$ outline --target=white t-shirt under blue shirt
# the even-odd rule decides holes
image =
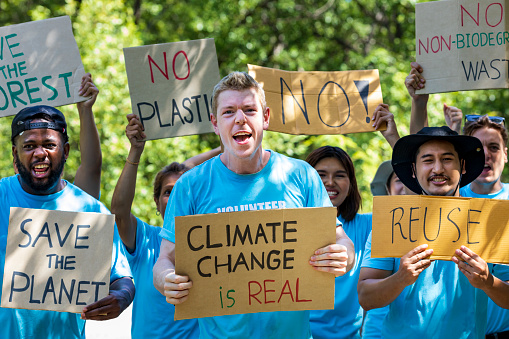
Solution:
[[[17,176],[0,179],[0,280],[3,279],[10,207],[17,207],[78,212],[92,212],[108,214],[110,213],[104,205],[77,187],[67,182],[65,187],[59,192],[48,195],[35,195],[29,194],[22,189]],[[85,320],[80,319],[80,314],[62,312],[0,308],[0,338],[84,338]],[[122,277],[131,277],[131,272],[115,226],[112,256],[112,265],[110,277],[110,282]]]
[[[410,338],[408,337],[445,339],[460,338],[483,338],[485,334],[488,296],[481,290],[473,287],[452,261],[434,260],[431,265],[420,274],[415,283],[408,285],[389,306],[389,311],[382,324],[382,337],[387,338]],[[394,273],[399,269],[400,258],[371,258],[371,234],[366,246],[362,267],[384,270]],[[496,265],[488,264],[491,272],[497,277],[503,280],[509,279],[509,268],[504,265]]]
[[[171,242],[175,242],[175,231],[174,217],[178,216],[235,211],[281,208],[315,207],[332,206],[330,200],[318,174],[310,165],[303,161],[290,158],[271,151],[270,159],[263,169],[256,173],[245,175],[237,174],[227,168],[221,161],[219,155],[185,173],[178,181],[172,191],[165,215],[164,228],[161,232],[161,236]],[[200,327],[200,336],[206,338],[309,338],[309,311],[292,311],[290,312],[265,312],[204,318],[198,319]]]
[[[509,310],[501,308],[497,305],[490,299],[488,299],[487,325],[486,332],[488,334],[500,332],[509,331]],[[460,195],[464,197],[497,199],[506,200],[509,198],[509,184],[506,183],[502,183],[502,189],[496,193],[486,194],[477,194],[471,190],[470,184],[460,189]]]

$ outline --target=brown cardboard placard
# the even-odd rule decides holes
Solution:
[[[81,313],[83,307],[107,296],[109,292],[113,234],[114,230],[114,215],[86,212],[70,212],[10,207],[10,213],[2,291],[1,307]]]
[[[36,105],[47,105],[55,107],[87,100],[78,94],[81,83],[81,79],[85,73],[78,48],[72,30],[71,21],[68,16],[54,18],[2,27],[0,29],[0,117],[14,115],[23,108]]]
[[[421,94],[468,90],[500,88],[509,88],[509,65],[507,61],[509,48],[509,16],[507,18],[508,0],[495,2],[474,0],[451,0],[447,1],[436,1],[416,4],[416,61],[423,66],[424,71],[423,75],[426,79],[426,87],[415,92]]]
[[[269,130],[279,132],[291,134],[321,135],[330,134],[342,134],[374,131],[371,119],[376,107],[383,102],[379,78],[378,70],[322,72],[299,72],[279,70],[252,65],[248,65],[250,75],[254,77],[264,88],[267,104],[270,109],[270,119]],[[380,130],[385,130],[385,126]]]
[[[210,120],[212,92],[214,87],[220,80],[219,71],[214,39],[197,40],[124,48],[124,52],[129,89],[133,112],[139,116],[149,140],[213,132],[213,127]]]
[[[457,249],[464,244],[487,262],[509,264],[509,247],[505,244],[509,243],[509,201],[505,200],[411,195],[409,196],[374,196],[373,209],[372,242],[372,257],[401,257],[420,244],[428,244],[433,251],[431,259],[450,260]]]
[[[233,314],[278,311],[322,309],[332,309],[334,305],[334,275],[314,270],[309,263],[310,258],[318,248],[335,243],[336,209],[332,207],[319,208],[278,209],[254,211],[233,212],[176,217],[176,274],[189,276],[193,284],[187,301],[176,306],[175,320]]]

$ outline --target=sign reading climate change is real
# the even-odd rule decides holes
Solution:
[[[211,107],[211,96],[214,86],[220,81],[218,64],[215,46],[213,39],[195,40],[126,48],[124,52],[129,89],[133,112],[139,116],[149,140],[205,133],[213,132],[213,127],[210,121]]]
[[[87,98],[79,96],[78,92],[81,84],[81,79],[85,73],[77,45],[72,32],[71,22],[68,16],[55,18],[3,27],[0,28],[0,117],[13,115],[25,107],[36,105],[60,106],[86,100]]]
[[[507,244],[509,240],[509,201],[505,200],[411,195],[409,196],[394,196],[374,197],[373,208],[372,247],[372,257],[401,257],[419,245],[426,244],[433,250],[432,259],[449,260],[455,255],[455,250],[464,244],[487,262],[509,264],[509,248]]]
[[[498,1],[448,0],[450,1],[438,1],[416,4],[416,59],[423,67],[426,80],[426,87],[416,92],[420,94],[465,90],[500,88],[509,88],[509,33],[508,0]]]
[[[80,313],[84,306],[106,297],[109,291],[114,220],[114,215],[85,212],[69,212],[11,207],[3,278],[1,307]]]
[[[310,258],[318,248],[335,243],[336,215],[337,211],[334,207],[323,208],[275,209],[256,211],[247,211],[248,205],[242,205],[246,211],[175,217],[176,228],[176,274],[187,275],[193,283],[188,299],[184,303],[176,305],[175,320],[234,314],[276,311],[330,309],[334,308],[334,274],[315,271],[309,263]],[[265,202],[274,208],[276,202]]]
[[[279,132],[291,134],[323,135],[328,134],[342,134],[375,131],[371,119],[376,107],[383,102],[378,70],[341,71],[329,72],[307,72],[285,71],[252,65],[248,65],[249,72],[263,87],[271,115],[270,116],[269,130]],[[385,130],[385,125],[380,129]]]

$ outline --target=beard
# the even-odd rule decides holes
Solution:
[[[62,157],[57,165],[57,168],[54,170],[50,168],[50,174],[46,181],[47,182],[37,182],[32,176],[31,171],[27,168],[21,163],[17,154],[15,156],[15,162],[20,176],[23,182],[29,186],[33,191],[41,192],[42,193],[46,192],[55,186],[61,176],[65,162],[65,156],[62,152]]]

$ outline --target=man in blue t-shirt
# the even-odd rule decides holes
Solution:
[[[0,275],[3,275],[5,260],[10,207],[18,207],[42,209],[83,212],[110,213],[101,203],[77,187],[61,178],[63,170],[69,151],[66,120],[59,110],[49,106],[35,106],[21,110],[13,119],[11,128],[12,151],[18,175],[0,180]],[[103,320],[115,318],[130,304],[134,295],[134,287],[127,261],[118,242],[118,235],[115,229],[112,257],[111,282],[109,295],[98,301],[84,307],[81,314],[61,312],[0,308],[0,337],[5,338],[84,338],[84,319]]]
[[[501,178],[502,172],[507,162],[507,148],[508,136],[507,131],[504,125],[504,118],[494,116],[482,115],[466,115],[466,120],[464,128],[464,134],[478,138],[484,147],[485,159],[483,171],[474,181],[460,190],[461,196],[466,197],[478,198],[501,199],[509,199],[509,184],[501,182]],[[492,300],[488,300],[488,304],[486,338],[502,338],[509,335],[509,310],[504,309],[496,305]]]
[[[456,250],[452,262],[439,260],[431,261],[428,257],[434,252],[425,244],[418,246],[400,259],[392,258],[371,258],[371,236],[366,245],[366,252],[362,266],[358,287],[360,304],[367,310],[391,305],[382,327],[382,336],[389,338],[405,338],[411,335],[436,338],[481,338],[485,335],[486,321],[487,295],[501,307],[509,308],[509,269],[505,266],[488,264],[481,258],[464,245]],[[459,196],[459,188],[470,183],[484,170],[484,154],[481,142],[476,138],[469,136],[461,136],[446,127],[426,127],[417,133],[400,139],[394,147],[392,162],[394,170],[399,178],[409,189],[418,194],[442,196]]]
[[[247,73],[234,72],[222,79],[214,88],[211,119],[216,134],[220,136],[224,149],[222,154],[187,172],[180,178],[173,189],[165,215],[160,256],[154,267],[154,286],[173,304],[179,304],[186,301],[188,294],[192,293],[192,283],[188,277],[175,274],[175,249],[174,216],[262,209],[331,206],[330,200],[316,172],[304,162],[286,157],[261,147],[263,135],[269,124],[269,109],[266,105],[263,88]],[[278,338],[282,337],[309,338],[309,312],[305,311],[290,312],[266,312],[199,319],[201,337],[238,338]],[[310,264],[317,270],[331,273],[337,276],[345,274],[354,265],[354,247],[340,225],[336,229],[336,243],[318,249],[310,259]]]

